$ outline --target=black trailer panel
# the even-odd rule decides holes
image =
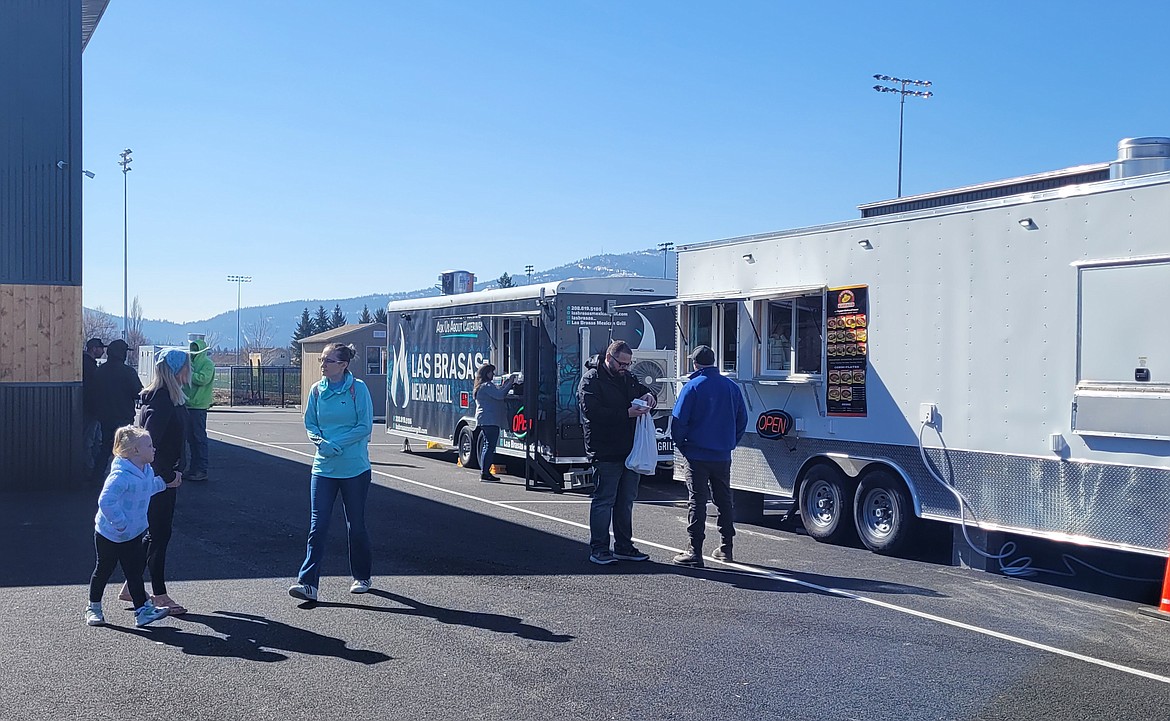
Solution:
[[[476,370],[485,362],[495,363],[498,375],[521,372],[523,379],[513,390],[510,426],[502,429],[499,447],[502,454],[520,456],[528,450],[557,465],[586,464],[581,420],[576,392],[587,358],[601,353],[613,338],[625,340],[652,365],[652,374],[664,379],[673,372],[674,318],[671,308],[614,309],[614,305],[631,304],[670,296],[558,293],[536,298],[484,299],[489,293],[467,294],[466,304],[438,298],[432,308],[417,301],[389,305],[388,338],[387,431],[392,434],[456,445],[462,428],[474,428],[473,382]],[[656,382],[667,401],[656,415],[660,454],[665,462],[673,458],[673,447],[669,439],[669,402],[675,394],[667,381]]]

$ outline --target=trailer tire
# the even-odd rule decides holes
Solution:
[[[903,483],[889,472],[879,470],[867,474],[860,482],[854,499],[854,518],[859,538],[868,549],[878,554],[894,554],[905,548],[912,538],[917,524],[909,494]]]
[[[457,439],[457,450],[459,461],[462,466],[473,470],[479,468],[479,461],[476,446],[479,440],[478,435],[469,426],[465,425],[460,430]]]
[[[856,539],[856,529],[850,519],[853,494],[851,481],[836,466],[820,463],[809,468],[804,475],[799,494],[799,506],[802,523],[808,535],[820,542],[839,544],[846,544]]]

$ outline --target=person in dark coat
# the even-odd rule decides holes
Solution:
[[[98,417],[98,409],[100,405],[98,382],[95,376],[98,365],[97,361],[104,356],[106,347],[101,338],[90,338],[86,343],[82,361],[83,421],[82,437],[83,443],[83,467],[86,477],[95,476],[95,467],[101,463],[100,457],[102,438],[100,421]]]
[[[94,371],[96,386],[95,398],[98,404],[97,415],[101,427],[102,444],[94,472],[96,480],[104,480],[113,452],[115,431],[119,428],[133,423],[138,395],[142,388],[141,382],[134,368],[126,364],[128,345],[124,340],[118,339],[111,342],[106,348],[107,360]]]
[[[578,399],[583,418],[585,448],[594,468],[595,487],[590,506],[590,561],[604,566],[618,560],[645,561],[650,557],[632,544],[632,508],[638,494],[641,475],[625,466],[625,460],[633,447],[636,419],[656,407],[655,395],[628,372],[633,362],[631,347],[624,341],[614,340],[603,356],[596,356],[588,361],[578,389]],[[614,539],[613,551],[609,550],[611,521]],[[639,407],[631,403],[636,399],[644,401]]]
[[[148,512],[149,529],[143,538],[147,565],[152,587],[152,601],[156,607],[168,607],[170,615],[181,615],[187,610],[168,596],[165,580],[166,551],[171,537],[178,488],[171,486],[174,481],[181,481],[188,462],[187,449],[188,416],[183,386],[188,384],[191,376],[191,366],[187,352],[183,349],[171,348],[158,351],[151,382],[140,394],[141,402],[138,424],[147,430],[155,448],[155,456],[151,464],[154,471],[169,487],[150,497]],[[127,597],[130,589],[124,588]]]

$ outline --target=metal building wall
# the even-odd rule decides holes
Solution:
[[[75,483],[79,476],[81,313],[81,94],[82,0],[5,0],[0,3],[0,185],[0,490],[19,488],[61,488]]]

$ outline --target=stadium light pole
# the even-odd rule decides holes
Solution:
[[[881,81],[901,84],[900,88],[878,85],[873,86],[873,90],[884,93],[898,93],[900,98],[899,139],[898,172],[898,187],[897,198],[902,196],[903,135],[904,119],[904,108],[906,95],[926,99],[932,97],[933,93],[929,91],[907,90],[907,85],[922,87],[929,87],[933,84],[927,80],[915,80],[903,79],[886,75],[874,74],[874,79]]]
[[[669,251],[673,249],[674,245],[673,242],[660,242],[657,247],[663,252],[664,260],[664,279],[669,277],[668,274],[668,257]]]
[[[527,277],[527,282],[530,286],[531,282],[531,276],[534,269],[534,265],[526,265],[525,270]]]
[[[130,165],[133,160],[131,156],[132,150],[126,147],[120,154],[121,159],[118,163],[122,169],[124,180],[124,297],[124,305],[122,339],[128,342],[128,199],[128,173],[131,169]]]
[[[241,292],[242,284],[252,282],[252,276],[234,275],[230,275],[226,277],[228,281],[237,283],[237,323],[236,366],[241,365],[241,329],[240,324],[241,302]]]

